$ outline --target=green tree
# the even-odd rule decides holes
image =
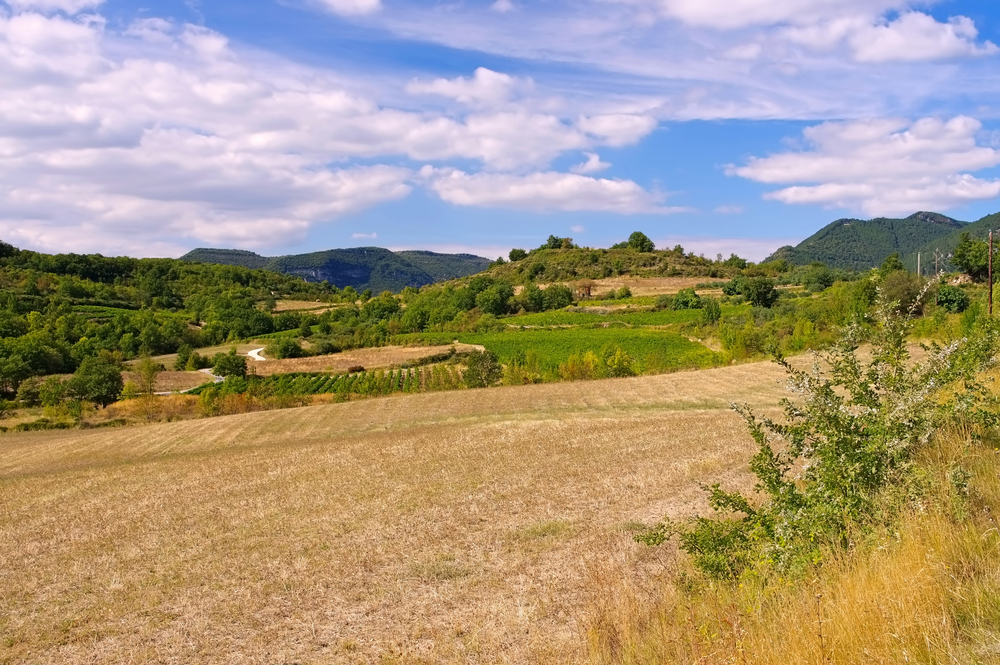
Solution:
[[[952,263],[975,280],[980,281],[986,280],[988,276],[988,264],[989,252],[988,243],[982,240],[972,239],[968,232],[963,232],[952,256]]]
[[[508,313],[509,309],[509,301],[514,295],[513,287],[504,282],[498,282],[479,293],[476,297],[476,305],[482,312],[498,316]]]
[[[958,313],[964,312],[970,306],[970,299],[967,293],[961,288],[957,286],[946,284],[941,284],[938,289],[936,303],[949,312]]]
[[[643,233],[635,230],[629,237],[627,243],[628,248],[640,252],[652,252],[655,248],[654,243]]]
[[[105,407],[118,399],[122,391],[124,384],[119,366],[99,357],[85,358],[69,382],[69,391],[78,399],[95,403]]]
[[[482,351],[473,351],[469,356],[466,369],[463,375],[463,380],[466,386],[470,388],[487,387],[495,385],[502,377],[503,370],[495,354],[487,350]]]
[[[893,272],[906,269],[901,261],[898,253],[893,253],[886,258],[881,265],[879,271],[884,276],[885,276]]]
[[[545,309],[550,310],[561,309],[572,304],[573,298],[572,290],[567,286],[559,284],[552,284],[543,291],[544,297]]]
[[[513,248],[509,253],[508,257],[511,262],[515,262],[527,258],[528,254],[524,249]]]
[[[177,351],[177,356],[174,363],[174,371],[183,371],[185,370],[193,350],[191,346],[187,344],[183,344]]]
[[[742,293],[753,306],[769,308],[777,301],[779,294],[775,286],[775,281],[765,276],[758,276],[756,277],[746,278],[742,281],[741,288]]]
[[[674,297],[671,306],[673,310],[697,309],[702,306],[701,299],[692,288],[681,289]]]
[[[151,358],[146,356],[133,364],[132,373],[137,392],[141,395],[150,396],[154,395],[157,377],[162,370],[162,365]]]
[[[606,360],[608,375],[612,377],[621,377],[634,376],[636,373],[634,366],[634,360],[627,352],[620,348],[615,348],[614,352],[609,355]]]
[[[701,298],[701,324],[706,325],[717,323],[721,318],[721,308],[718,300],[711,298]]]
[[[274,340],[267,346],[264,353],[267,358],[280,359],[304,357],[305,351],[295,339],[288,337],[282,337]]]
[[[220,353],[215,356],[212,370],[214,375],[226,377],[231,376],[245,377],[247,372],[246,356],[238,355],[234,346],[227,354]]]

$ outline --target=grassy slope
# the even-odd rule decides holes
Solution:
[[[117,430],[33,433],[0,437],[0,496],[5,497],[0,522],[0,662],[115,662],[141,660],[280,662],[377,662],[379,658],[432,662],[562,662],[583,657],[581,615],[593,601],[595,575],[641,580],[665,566],[660,554],[632,544],[623,524],[691,511],[702,504],[695,480],[738,477],[750,450],[741,425],[725,407],[730,399],[772,404],[783,392],[771,365],[746,366],[628,379],[426,394]]]

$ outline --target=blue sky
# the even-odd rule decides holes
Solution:
[[[492,257],[560,234],[588,246],[607,246],[640,229],[659,244],[760,259],[781,244],[797,242],[838,217],[902,216],[928,209],[971,221],[1000,209],[1000,3],[965,0],[919,3],[903,0],[508,0],[413,2],[409,0],[159,0],[6,0],[0,11],[0,238],[27,249],[173,257],[197,246],[248,248],[269,255],[360,245],[472,252]]]

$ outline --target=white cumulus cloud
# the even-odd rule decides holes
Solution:
[[[571,172],[579,174],[586,174],[599,172],[611,167],[610,163],[602,161],[597,153],[590,152],[586,152],[587,160],[570,168]]]
[[[478,67],[471,78],[459,77],[452,79],[439,78],[429,82],[415,80],[407,85],[407,91],[412,94],[440,95],[465,104],[495,104],[506,101],[519,88],[531,87],[531,81],[521,81],[511,76],[482,67]]]
[[[0,103],[0,237],[26,242],[39,249],[150,252],[163,237],[172,248],[195,242],[261,245],[304,238],[309,227],[409,195],[411,170],[394,166],[351,166],[352,160],[410,159],[424,161],[473,160],[494,171],[543,168],[562,153],[631,140],[650,123],[623,115],[594,120],[584,128],[558,115],[515,104],[498,109],[485,105],[456,116],[390,108],[351,90],[330,73],[272,60],[250,62],[218,32],[153,17],[137,21],[119,33],[108,30],[100,17],[29,12],[0,13],[0,80],[5,81]],[[429,83],[434,90],[473,100],[501,99],[511,87],[523,91],[526,82],[481,68],[469,79]],[[66,228],[86,229],[85,233],[67,233]]]
[[[644,189],[634,181],[614,179],[600,179],[574,174],[555,172],[540,172],[524,175],[491,173],[469,174],[457,169],[436,169],[424,166],[419,175],[427,181],[427,186],[444,200],[457,205],[517,209],[537,211],[600,211],[624,214],[677,212],[682,209],[662,206],[665,196]]]
[[[615,113],[617,114],[605,114],[582,118],[577,122],[577,126],[588,134],[598,138],[601,142],[611,146],[622,146],[635,143],[655,129],[657,122],[655,118],[646,115]]]
[[[816,204],[862,211],[871,215],[908,214],[918,210],[944,210],[967,202],[1000,197],[1000,180],[975,178],[972,172],[1000,165],[1000,150],[979,145],[976,139],[982,124],[973,118],[958,116],[948,120],[925,118],[913,122],[897,119],[881,119],[847,122],[829,122],[808,128],[802,133],[812,149],[786,152],[762,158],[751,158],[745,166],[729,166],[727,173],[764,183],[793,185],[767,194],[767,198],[789,203]]]

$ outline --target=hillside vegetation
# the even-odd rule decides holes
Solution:
[[[936,246],[946,253],[955,247],[960,232],[973,226],[936,213],[919,212],[904,219],[878,218],[870,220],[841,219],[831,223],[797,245],[781,247],[765,261],[783,259],[795,265],[807,265],[817,261],[835,269],[864,270],[880,266],[890,254],[898,254],[910,270],[916,269],[916,253],[921,250],[925,253],[923,266],[933,265],[932,252]],[[955,240],[949,245],[947,239],[953,236]]]
[[[441,281],[478,273],[489,265],[490,260],[468,254],[443,254],[426,251],[407,251],[395,252],[374,246],[361,248],[335,249],[304,254],[273,257],[265,257],[252,252],[240,250],[202,248],[193,250],[180,258],[184,261],[230,265],[267,270],[297,276],[311,282],[327,282],[342,289],[349,286],[360,292],[365,290],[398,292],[407,287],[418,287]]]

